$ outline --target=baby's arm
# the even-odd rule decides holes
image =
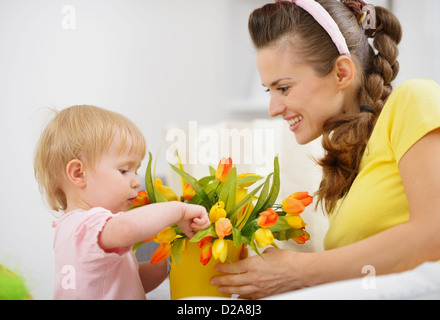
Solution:
[[[117,216],[108,220],[101,233],[99,239],[100,246],[105,250],[110,250],[115,248],[128,246],[152,237],[165,228],[174,224],[178,224],[182,231],[190,237],[194,236],[193,230],[201,230],[209,226],[209,219],[205,208],[201,206],[187,204],[180,202],[174,201],[172,202],[158,203],[152,204],[134,209],[129,212]]]

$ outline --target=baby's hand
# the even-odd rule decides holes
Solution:
[[[206,209],[202,206],[190,204],[183,204],[183,213],[182,218],[178,225],[183,232],[190,238],[191,238],[195,235],[194,230],[197,231],[202,230],[210,226],[210,221]]]

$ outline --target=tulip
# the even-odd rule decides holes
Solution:
[[[220,201],[215,204],[215,205],[211,207],[209,214],[209,218],[211,222],[215,223],[216,222],[221,218],[225,218],[227,214],[225,210],[224,209],[225,205],[224,202]]]
[[[223,239],[226,236],[231,234],[232,232],[232,226],[231,221],[227,218],[219,218],[215,223],[215,230],[217,235],[219,239]]]
[[[171,243],[174,239],[176,237],[176,233],[174,229],[172,227],[168,227],[158,233],[154,239],[155,242],[160,243]]]
[[[205,243],[210,242],[211,242],[213,238],[212,236],[208,236],[201,239],[201,240],[197,242],[197,243],[200,249],[201,248],[202,248]]]
[[[282,202],[282,206],[284,211],[288,214],[298,215],[299,214],[303,212],[306,206],[307,206],[313,201],[313,197],[307,194],[309,193],[305,192],[298,192],[292,194]]]
[[[162,180],[159,178],[158,177],[155,181],[154,186],[168,201],[178,201],[179,199],[172,189],[170,187],[163,185]]]
[[[195,196],[195,192],[191,185],[187,182],[185,182],[182,192],[182,198],[187,201],[190,201]]]
[[[226,260],[228,252],[228,247],[227,242],[223,239],[216,239],[213,244],[212,247],[212,254],[215,259],[219,259],[222,263]]]
[[[259,228],[254,234],[257,246],[261,248],[262,248],[273,243],[274,241],[274,237],[272,233],[269,229],[263,228]]]
[[[297,215],[301,213],[305,210],[305,206],[302,203],[302,202],[294,198],[288,197],[282,203],[282,207],[284,211],[288,214],[295,215]]]
[[[208,241],[203,244],[201,248],[200,259],[200,263],[201,261],[202,265],[206,265],[210,260],[212,256],[212,249],[213,243],[210,241]]]
[[[278,214],[271,208],[269,208],[265,211],[260,213],[260,215],[257,221],[257,224],[262,228],[269,228],[274,225],[275,225],[278,220]]]
[[[309,192],[296,192],[289,196],[301,201],[304,206],[307,206],[312,203],[313,199],[314,198],[307,193]]]
[[[233,166],[232,160],[229,156],[229,158],[222,158],[220,162],[216,171],[215,178],[222,183],[224,183],[227,177]]]
[[[138,192],[138,194],[136,198],[133,202],[131,206],[131,208],[133,208],[143,206],[149,204],[150,202],[149,196],[145,190],[142,190]]]
[[[293,240],[299,244],[303,244],[310,239],[310,235],[305,231],[304,232],[302,235],[292,238]]]
[[[284,218],[292,229],[301,229],[305,227],[307,225],[302,218],[298,215],[288,215],[284,217]]]
[[[159,247],[153,254],[150,261],[152,264],[158,263],[166,259],[171,255],[171,251],[172,245],[169,243],[162,243]]]

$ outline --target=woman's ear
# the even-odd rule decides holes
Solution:
[[[355,78],[356,70],[355,64],[354,64],[353,60],[348,57],[344,55],[341,55],[336,61],[334,65],[334,70],[336,77],[337,75],[338,86],[342,89],[344,89],[350,86],[353,82]]]
[[[69,183],[70,182],[74,185],[81,188],[85,186],[86,186],[86,179],[85,166],[83,162],[81,160],[77,159],[72,159],[66,166],[66,172]]]

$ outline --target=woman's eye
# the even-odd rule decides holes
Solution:
[[[119,169],[120,173],[122,174],[126,174],[128,171],[129,170],[123,169]]]
[[[285,94],[289,89],[289,87],[279,87],[277,90],[281,92],[283,94]]]

